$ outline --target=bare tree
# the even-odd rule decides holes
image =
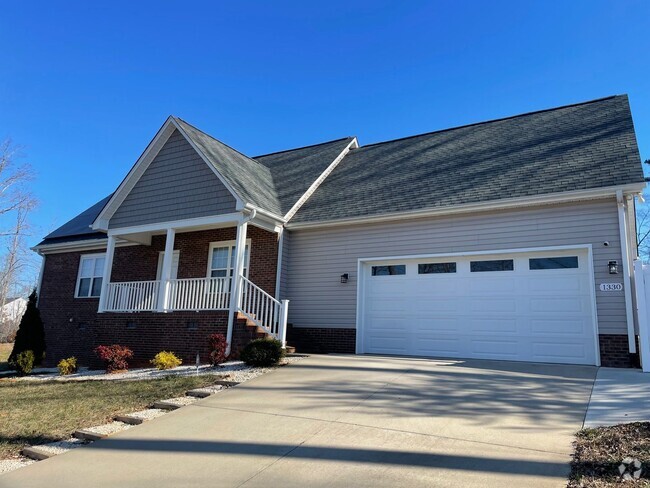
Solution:
[[[5,307],[9,299],[25,295],[33,285],[33,278],[34,261],[26,245],[25,239],[28,234],[28,214],[36,206],[36,201],[28,186],[29,182],[33,179],[33,171],[29,165],[18,165],[17,160],[20,156],[18,147],[12,144],[9,139],[0,144],[0,323],[0,329],[10,328],[16,324],[6,322],[14,322],[15,317],[5,319],[4,315]]]

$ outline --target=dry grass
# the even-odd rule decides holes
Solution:
[[[187,390],[213,384],[217,377],[210,375],[193,377],[168,377],[161,379],[137,381],[85,381],[53,382],[0,380],[0,459],[9,457],[18,453],[26,445],[48,442],[68,438],[74,430],[102,424],[111,420],[113,416],[131,412],[145,408],[157,400],[183,395]]]
[[[606,487],[623,486],[635,487],[642,486],[650,486],[650,423],[632,423],[594,429],[585,429],[579,432],[575,444],[574,459],[572,463],[572,472],[568,486],[571,488],[586,487],[602,488]],[[622,481],[618,468],[625,457],[637,459],[642,463],[643,469],[639,480]]]
[[[9,369],[7,361],[13,347],[13,343],[0,343],[0,371],[4,371]]]

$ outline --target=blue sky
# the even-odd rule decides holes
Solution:
[[[113,191],[169,114],[177,115],[250,156],[356,134],[363,144],[622,93],[629,93],[642,159],[650,158],[650,2],[644,0],[530,1],[288,2],[201,2],[155,1],[99,2],[6,2],[0,20],[3,74],[0,78],[0,138],[11,137],[38,173],[32,188],[41,202],[32,219],[38,231],[32,242]]]

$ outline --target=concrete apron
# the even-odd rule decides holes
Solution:
[[[155,420],[74,451],[1,476],[0,487],[140,487],[145,486],[170,487],[339,486],[344,487],[447,486],[481,487],[500,486],[565,486],[574,434],[582,425],[596,371],[590,367],[483,361],[427,360],[365,356],[313,356]]]

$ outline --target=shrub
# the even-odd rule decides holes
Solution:
[[[213,334],[208,337],[209,348],[210,350],[210,359],[212,365],[217,365],[223,363],[226,359],[226,355],[227,343],[226,339],[223,334]]]
[[[284,353],[280,341],[273,339],[258,339],[249,343],[241,352],[240,357],[247,365],[262,367],[275,365],[282,357]]]
[[[149,362],[159,370],[165,370],[174,368],[182,364],[182,360],[177,357],[173,352],[165,351],[161,351]]]
[[[61,359],[57,365],[60,375],[64,376],[65,375],[69,375],[77,372],[77,360],[75,356],[63,359]]]
[[[119,371],[128,370],[128,359],[132,358],[133,354],[132,350],[125,346],[115,344],[110,346],[101,345],[95,348],[94,352],[98,356],[100,360],[104,361],[106,365],[106,372],[111,373]]]
[[[29,296],[27,305],[24,313],[21,319],[14,343],[14,346],[9,358],[9,362],[14,364],[19,354],[25,351],[32,351],[34,358],[34,364],[40,364],[43,358],[45,351],[45,336],[43,324],[37,304],[37,297],[35,289]]]
[[[33,351],[29,350],[21,352],[17,355],[16,359],[13,364],[15,368],[19,375],[26,375],[32,372],[33,366],[34,366],[35,358]]]

